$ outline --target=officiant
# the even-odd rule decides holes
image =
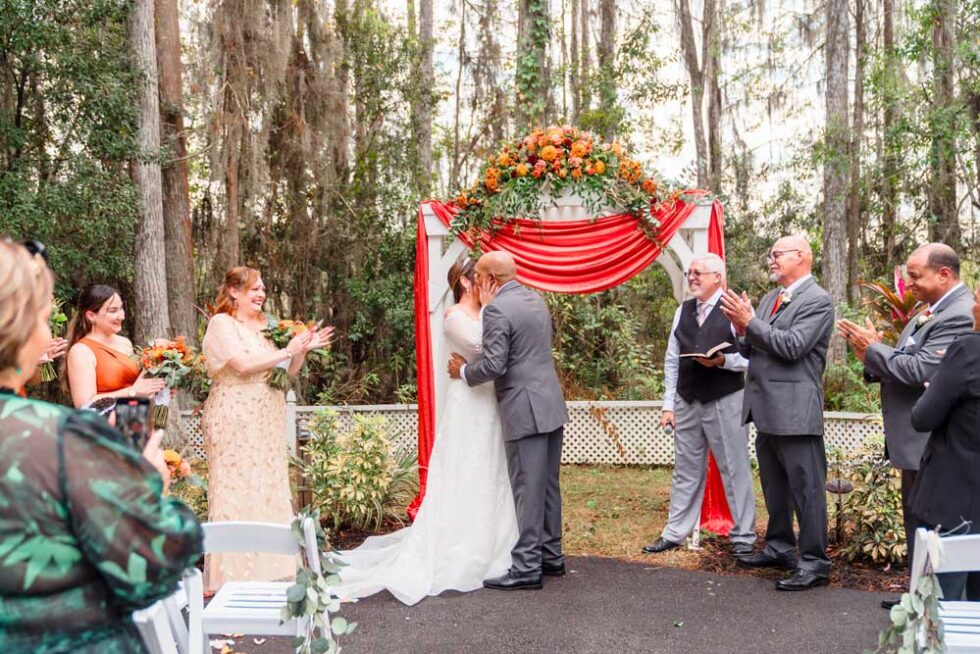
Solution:
[[[681,304],[674,316],[665,359],[662,428],[673,429],[675,458],[668,520],[659,539],[642,550],[647,553],[658,553],[679,547],[698,525],[706,480],[709,447],[718,465],[734,524],[730,533],[732,555],[752,554],[755,539],[755,506],[748,450],[748,426],[742,424],[744,375],[748,362],[738,352],[731,323],[723,314],[719,305],[726,277],[724,261],[715,253],[694,257],[686,274],[690,298]]]

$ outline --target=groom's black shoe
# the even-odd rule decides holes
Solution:
[[[796,567],[796,560],[788,557],[774,557],[770,556],[764,552],[759,552],[753,554],[737,557],[737,565],[746,568],[753,568],[776,567],[791,570]]]
[[[541,573],[535,574],[520,575],[510,571],[501,577],[484,580],[483,585],[485,588],[501,590],[537,590],[543,587]]]
[[[829,584],[829,577],[817,575],[812,572],[800,569],[796,569],[790,577],[776,582],[775,589],[781,591],[802,591]]]
[[[661,536],[658,540],[651,544],[645,546],[641,549],[645,553],[654,554],[659,553],[680,547],[681,544],[670,541],[662,537]]]
[[[564,562],[558,563],[552,563],[544,562],[542,565],[542,575],[544,576],[561,577],[566,575],[566,567]]]

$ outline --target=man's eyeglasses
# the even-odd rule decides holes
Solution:
[[[46,247],[43,242],[33,239],[27,239],[20,241],[20,244],[25,247],[32,256],[40,256],[47,264],[48,260],[48,252]]]
[[[784,254],[792,252],[802,252],[798,249],[788,249],[786,250],[775,250],[771,251],[766,254],[766,261],[776,261]]]
[[[720,275],[720,272],[714,271],[706,271],[688,270],[684,272],[685,276],[689,278],[692,277],[700,278],[705,275],[714,274]]]

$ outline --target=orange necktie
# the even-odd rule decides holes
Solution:
[[[782,299],[782,293],[778,294],[775,302],[772,308],[770,313],[770,317],[776,314],[781,305]]]

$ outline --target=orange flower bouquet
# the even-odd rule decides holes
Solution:
[[[154,423],[157,428],[165,429],[168,421],[171,390],[189,386],[194,375],[203,371],[204,357],[186,343],[185,338],[181,336],[174,340],[158,339],[154,344],[142,349],[139,353],[140,366],[152,377],[165,377],[166,387],[158,393],[154,400]]]
[[[313,328],[314,322],[306,322],[295,320],[278,319],[270,315],[268,319],[268,325],[262,332],[279,348],[287,347],[292,338]],[[290,359],[282,362],[272,369],[268,382],[271,387],[280,390],[286,389],[288,382],[288,371]],[[327,350],[317,349],[308,353],[308,357],[324,357],[329,354]]]
[[[191,461],[180,453],[172,449],[165,449],[163,452],[164,461],[167,466],[170,473],[171,481],[171,491],[178,490],[181,485],[185,483],[195,487],[206,488],[205,482],[194,473]]]

